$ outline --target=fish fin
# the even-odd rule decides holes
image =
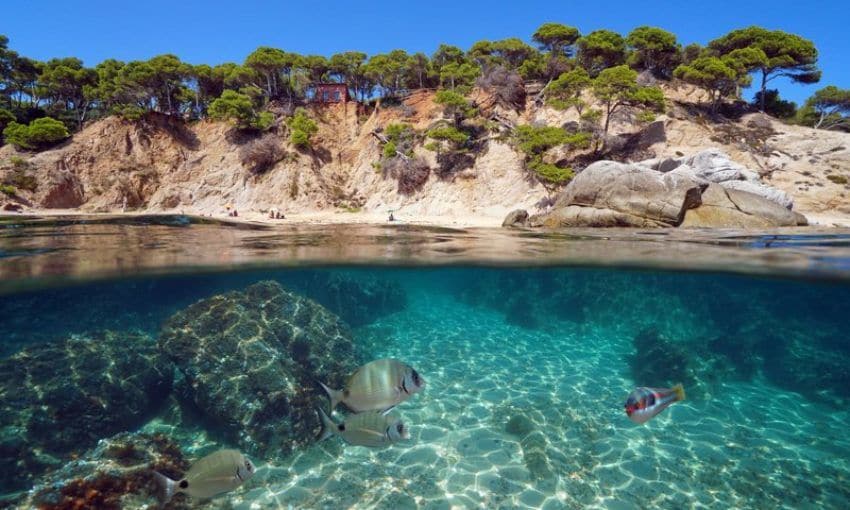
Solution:
[[[317,408],[322,424],[322,429],[317,437],[317,442],[322,441],[334,435],[338,425],[320,408]]]
[[[677,400],[677,401],[681,401],[685,400],[686,397],[684,389],[682,384],[680,383],[672,387],[671,389],[675,392]]]
[[[157,492],[156,496],[159,503],[159,508],[163,508],[172,498],[177,491],[179,491],[176,481],[169,478],[156,471],[152,471],[157,485]]]
[[[386,416],[394,410],[394,409],[398,406],[394,405],[381,412],[381,416]]]
[[[317,381],[319,385],[323,388],[328,395],[330,399],[330,412],[332,413],[336,406],[343,400],[344,396],[343,392],[338,390],[334,390],[325,385],[321,381]]]

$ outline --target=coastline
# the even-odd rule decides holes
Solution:
[[[351,224],[382,225],[411,225],[450,228],[501,228],[504,217],[476,213],[465,216],[455,215],[424,215],[406,214],[402,211],[394,211],[394,222],[389,222],[386,214],[372,212],[336,210],[315,211],[288,214],[282,219],[270,219],[266,213],[251,211],[243,212],[237,217],[232,217],[224,213],[215,214],[201,211],[185,210],[161,211],[122,211],[99,212],[83,211],[76,209],[28,209],[22,212],[4,211],[0,216],[43,217],[120,217],[185,215],[237,223],[250,223],[268,225],[343,225]],[[827,213],[806,213],[810,227],[825,228],[850,228],[850,217]]]

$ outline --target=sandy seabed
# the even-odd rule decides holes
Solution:
[[[635,331],[616,324],[553,322],[544,331],[520,328],[506,323],[503,315],[456,302],[450,296],[412,295],[409,307],[354,333],[378,355],[403,359],[419,370],[427,381],[427,388],[397,408],[412,432],[410,441],[380,450],[344,445],[338,437],[313,446],[274,466],[257,458],[258,474],[239,491],[214,499],[204,508],[266,509],[287,508],[320,508],[445,509],[460,508],[629,509],[652,508],[847,508],[850,497],[850,439],[846,432],[850,415],[759,381],[725,384],[710,398],[693,398],[673,406],[642,427],[629,422],[621,407],[632,386],[628,361]],[[188,455],[211,447],[201,434],[183,446]],[[145,430],[167,430],[167,426],[153,421]]]

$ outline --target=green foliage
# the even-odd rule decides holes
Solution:
[[[850,89],[841,89],[835,86],[828,86],[817,91],[812,97],[808,99],[798,115],[802,124],[821,129],[850,129]]]
[[[674,72],[674,76],[687,82],[702,88],[708,92],[712,112],[716,112],[719,105],[723,98],[736,92],[738,87],[744,83],[747,76],[735,62],[729,59],[725,59],[711,56],[713,57],[700,57],[688,64],[679,65]]]
[[[555,55],[572,56],[574,46],[580,35],[580,31],[576,28],[557,23],[544,23],[532,34],[532,39],[539,45],[541,49]]]
[[[0,133],[10,123],[16,121],[15,115],[10,111],[4,108],[0,108]]]
[[[220,97],[210,103],[209,114],[212,119],[223,120],[232,122],[241,130],[256,130],[263,131],[269,128],[274,122],[274,116],[269,112],[257,112],[252,99],[248,94],[231,90],[225,90]]]
[[[61,122],[49,117],[43,117],[33,121],[28,125],[19,124],[13,121],[4,129],[3,134],[6,141],[22,149],[40,150],[55,144],[69,137],[70,135],[65,125]]]
[[[620,34],[607,30],[596,30],[578,40],[578,63],[586,69],[591,76],[595,76],[605,69],[623,64],[626,60],[626,41]]]
[[[481,74],[481,68],[469,62],[460,63],[450,62],[441,67],[439,72],[440,82],[443,86],[449,85],[452,89],[469,87],[473,84],[475,79]]]
[[[439,90],[435,95],[434,102],[443,106],[446,114],[452,117],[457,127],[466,118],[476,115],[477,111],[463,95],[451,90]]]
[[[318,132],[318,127],[315,121],[312,120],[303,108],[299,108],[295,112],[293,116],[287,119],[286,123],[290,130],[290,142],[295,146],[301,148],[308,148],[312,146],[312,136]]]
[[[760,91],[765,92],[768,82],[778,77],[785,77],[795,82],[807,84],[816,83],[820,80],[821,72],[817,66],[818,52],[812,41],[796,35],[777,30],[772,31],[755,26],[733,31],[722,37],[710,42],[709,47],[721,56],[730,54],[735,51],[750,48],[762,51],[765,58],[757,64],[750,67],[749,71],[755,71],[762,75]]]
[[[766,96],[762,102],[763,93],[759,91],[756,93],[751,105],[758,107],[764,102],[764,111],[772,116],[783,119],[793,118],[797,112],[797,105],[793,102],[781,99],[778,90],[774,89],[769,89],[764,92]]]
[[[577,68],[569,72],[562,74],[548,85],[545,92],[546,102],[557,109],[565,110],[571,107],[575,107],[580,115],[581,114],[585,103],[581,100],[581,93],[591,85],[592,81],[586,70],[582,68]]]
[[[431,129],[428,133],[428,137],[436,140],[452,142],[457,145],[461,145],[469,140],[469,135],[466,133],[452,126],[446,126],[444,127]]]
[[[650,123],[656,121],[656,116],[654,112],[648,111],[642,111],[637,116],[637,121],[643,123]]]
[[[397,145],[392,141],[388,141],[384,146],[382,151],[383,157],[388,158],[395,157],[397,152]]]
[[[662,91],[655,87],[645,87],[637,84],[637,72],[624,65],[603,70],[593,81],[592,86],[593,94],[604,104],[606,117],[603,132],[607,134],[610,122],[611,116],[622,107],[639,107],[652,109],[656,111],[664,111],[664,96]]]
[[[0,192],[9,196],[15,196],[16,194],[16,190],[14,186],[8,185],[0,185]]]
[[[655,75],[670,78],[675,67],[679,64],[681,49],[675,35],[660,28],[646,26],[642,26],[635,29],[627,36],[626,43],[632,50],[628,60],[629,64],[633,67],[652,71]]]
[[[545,183],[555,185],[560,185],[568,183],[575,175],[573,170],[569,167],[562,168],[550,163],[546,163],[537,158],[527,162],[527,167],[535,173],[538,179]]]
[[[21,157],[17,156],[13,156],[8,160],[14,169],[23,170],[29,168],[29,162]]]
[[[589,146],[590,134],[585,132],[569,133],[562,128],[547,126],[540,127],[528,125],[521,125],[516,127],[513,133],[513,138],[516,145],[526,156],[526,166],[544,186],[557,186],[568,182],[574,175],[572,169],[559,167],[543,161],[543,153],[554,147],[567,144],[575,148],[583,148]]]

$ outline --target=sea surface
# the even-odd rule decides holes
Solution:
[[[795,229],[765,232],[596,230],[559,232],[463,229],[410,226],[250,225],[181,216],[141,216],[109,218],[0,218],[0,508],[158,508],[152,469],[178,480],[193,462],[221,448],[238,448],[257,465],[256,474],[239,488],[206,501],[178,495],[165,508],[255,509],[648,508],[850,508],[850,230]],[[411,439],[380,449],[345,444],[339,436],[316,442],[320,428],[316,410],[330,405],[317,381],[339,388],[356,367],[379,358],[398,358],[418,370],[427,386],[394,409],[410,430]],[[630,421],[623,410],[627,395],[638,386],[664,388],[682,382],[688,397],[641,426]],[[339,422],[352,413],[341,405],[332,415]]]

